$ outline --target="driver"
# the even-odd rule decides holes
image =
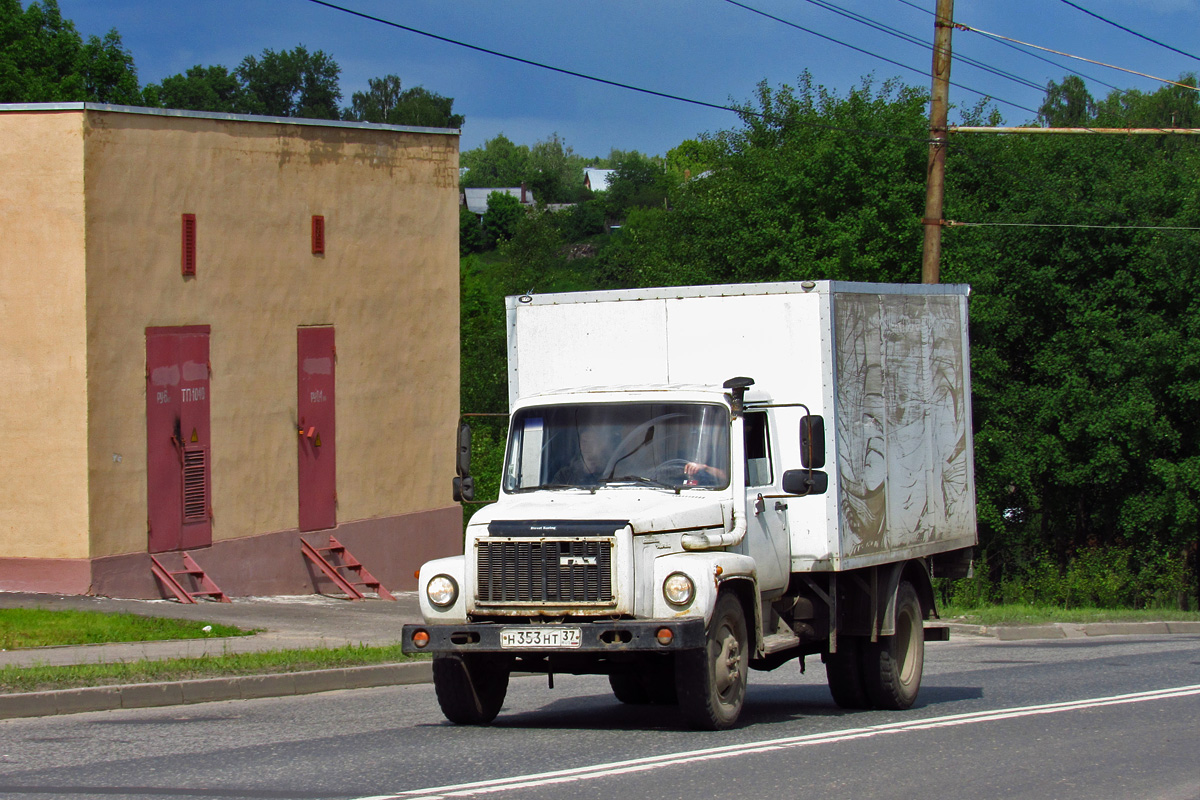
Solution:
[[[554,483],[574,485],[586,485],[598,483],[605,476],[601,474],[608,462],[612,445],[610,436],[605,429],[598,425],[581,422],[578,429],[578,452],[572,460],[557,471],[553,479]]]
[[[727,480],[727,473],[720,468],[697,462],[689,461],[684,465],[684,474],[693,485],[716,486],[723,486]]]

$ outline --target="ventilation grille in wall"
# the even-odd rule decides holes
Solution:
[[[196,218],[195,214],[182,214],[182,249],[181,268],[183,276],[196,276]]]

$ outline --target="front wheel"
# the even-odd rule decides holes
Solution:
[[[747,627],[743,607],[735,596],[729,593],[719,595],[707,632],[705,649],[678,653],[676,657],[676,685],[680,707],[687,721],[694,727],[707,730],[721,730],[730,728],[736,724],[745,699],[749,658]]]
[[[613,673],[609,675],[609,682],[615,696],[622,703],[636,705],[675,705],[678,701],[675,683],[675,673],[672,661],[657,657],[637,663],[631,671]]]
[[[511,659],[500,657],[471,654],[459,655],[453,654],[435,655],[432,663],[435,692],[440,706],[446,718],[455,724],[482,725],[490,723],[498,714],[506,695],[511,667]]]
[[[924,637],[921,607],[915,588],[909,581],[903,581],[897,589],[895,635],[883,637],[876,643],[863,643],[863,675],[865,687],[873,706],[880,709],[903,710],[912,706],[919,691],[923,669]]]

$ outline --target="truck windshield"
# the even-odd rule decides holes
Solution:
[[[640,484],[677,488],[723,489],[729,485],[729,412],[723,405],[691,403],[629,403],[530,407],[517,412],[512,422],[504,482],[505,492],[560,488],[594,488],[607,485]]]

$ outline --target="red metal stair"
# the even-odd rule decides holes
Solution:
[[[316,547],[304,539],[300,539],[302,553],[345,593],[349,600],[364,600],[366,595],[357,587],[364,587],[375,592],[379,599],[392,600],[396,599],[334,536],[330,535],[327,547]]]
[[[181,553],[182,569],[170,569],[154,555],[150,556],[152,562],[151,569],[156,578],[182,603],[192,604],[196,603],[196,598],[204,598],[226,603],[232,602],[186,551]]]

